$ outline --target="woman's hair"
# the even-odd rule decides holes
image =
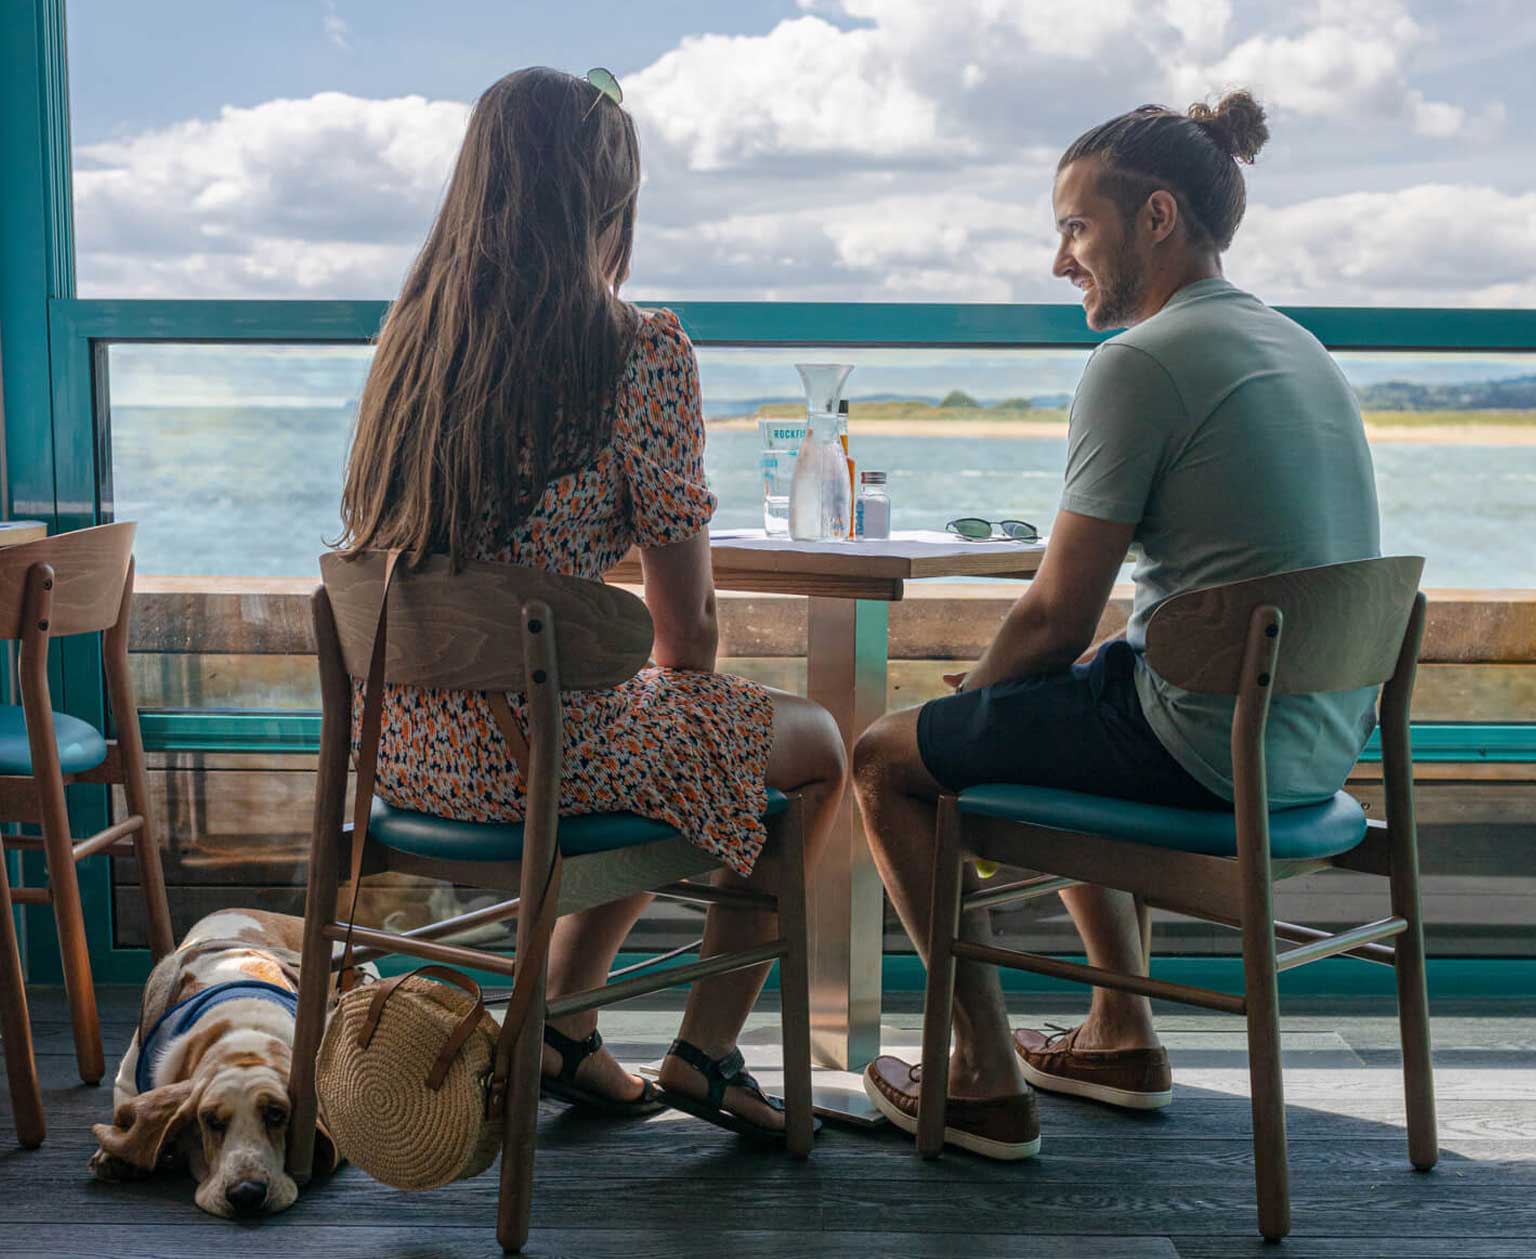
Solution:
[[[1221,252],[1229,246],[1246,208],[1245,182],[1235,162],[1251,163],[1269,136],[1264,109],[1247,90],[1236,90],[1224,95],[1214,107],[1198,103],[1182,114],[1158,105],[1145,105],[1093,128],[1075,140],[1062,157],[1057,170],[1086,157],[1102,162],[1105,190],[1129,217],[1160,187],[1175,195],[1197,241],[1203,241]]]
[[[458,567],[481,521],[492,518],[508,530],[527,518],[551,480],[589,464],[611,437],[611,407],[640,318],[614,291],[628,273],[640,172],[637,137],[630,115],[587,82],[554,70],[532,67],[502,77],[478,99],[438,215],[383,325],[360,404],[343,490],[341,546],[348,550],[403,548],[414,559],[446,551]]]

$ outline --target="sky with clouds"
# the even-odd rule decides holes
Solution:
[[[523,64],[613,68],[641,130],[645,176],[631,296],[643,298],[1069,302],[1076,294],[1051,275],[1050,183],[1058,153],[1086,126],[1147,101],[1182,106],[1236,85],[1251,87],[1270,108],[1272,141],[1249,172],[1250,211],[1226,262],[1230,278],[1275,303],[1536,307],[1535,4],[1528,0],[939,0],[566,0],[438,0],[271,0],[258,7],[174,0],[68,0],[78,273],[81,296],[380,298],[392,296],[432,217],[474,96],[499,74]]]

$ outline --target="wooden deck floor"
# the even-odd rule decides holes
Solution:
[[[629,1125],[584,1119],[548,1106],[541,1120],[534,1236],[526,1253],[588,1259],[759,1259],[766,1256],[966,1257],[1041,1256],[1104,1259],[1213,1259],[1258,1254],[1335,1259],[1529,1259],[1536,1254],[1536,1013],[1507,1004],[1437,1005],[1435,1029],[1443,1161],[1431,1175],[1416,1174],[1407,1166],[1393,1018],[1389,1005],[1288,1003],[1285,1020],[1295,1233],[1282,1247],[1264,1247],[1255,1231],[1242,1023],[1228,1016],[1169,1010],[1159,1020],[1176,1065],[1176,1103],[1161,1114],[1134,1116],[1071,1100],[1042,1097],[1043,1150],[1037,1159],[1006,1166],[955,1153],[925,1164],[897,1131],[825,1130],[809,1163],[797,1164],[691,1120],[667,1114]],[[195,1209],[188,1179],[117,1187],[94,1182],[85,1171],[91,1122],[109,1118],[111,1092],[78,1085],[60,995],[39,989],[32,1000],[50,1136],[36,1153],[15,1148],[6,1101],[0,1117],[0,1254],[112,1259],[208,1256],[325,1256],[330,1259],[450,1259],[497,1254],[492,1227],[495,1173],[428,1195],[402,1195],[350,1168],[310,1188],[288,1213],[253,1223],[221,1222]],[[622,1057],[639,1061],[657,1056],[676,1024],[671,1002],[605,1013],[604,1031]],[[100,994],[111,1074],[136,1017],[136,992],[110,989]],[[886,1046],[916,1044],[917,1014],[888,1011]],[[1081,1006],[1034,998],[1028,1016],[1065,1021]],[[770,1013],[754,1017],[746,1041],[767,1046],[776,1034]]]

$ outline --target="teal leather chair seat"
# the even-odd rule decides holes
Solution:
[[[963,791],[958,798],[962,813],[999,818],[1050,828],[1086,833],[1178,851],[1228,857],[1237,855],[1235,821],[1232,813],[1167,807],[1056,789],[1013,785],[982,785]],[[1270,855],[1276,859],[1323,858],[1346,852],[1360,843],[1367,831],[1364,810],[1354,798],[1341,791],[1325,802],[1270,812]]]
[[[524,826],[520,823],[478,823],[453,820],[393,807],[375,796],[370,813],[369,838],[391,849],[425,858],[456,861],[519,861],[522,855]],[[567,857],[584,856],[674,838],[678,833],[667,824],[630,813],[616,813],[561,817],[558,834],[559,849]],[[788,797],[770,787],[764,817],[774,816],[788,807]]]
[[[53,712],[54,731],[62,772],[67,775],[95,768],[106,759],[107,745],[102,733],[88,723],[66,714]],[[32,775],[33,769],[23,710],[19,705],[0,705],[0,775]]]

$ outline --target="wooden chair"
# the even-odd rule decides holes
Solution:
[[[1410,1162],[1423,1171],[1438,1159],[1416,844],[1409,711],[1424,623],[1420,557],[1396,557],[1330,565],[1189,592],[1161,604],[1147,626],[1146,662],[1165,680],[1186,690],[1236,696],[1231,742],[1236,788],[1233,814],[1165,808],[1071,792],[1016,786],[979,786],[939,800],[931,955],[925,1006],[918,1149],[927,1158],[940,1154],[956,960],[990,963],[1246,1015],[1260,1232],[1273,1240],[1291,1228],[1276,973],[1340,953],[1395,967],[1404,1065]],[[1081,881],[1133,892],[1142,918],[1144,964],[1149,958],[1148,906],[1240,929],[1246,992],[1231,995],[1130,974],[957,939],[961,912],[1049,894]],[[1321,804],[1274,811],[1268,809],[1264,735],[1272,695],[1346,690],[1382,684],[1381,717],[1387,818],[1367,821],[1359,804],[1344,792]],[[1332,867],[1380,875],[1390,880],[1390,917],[1336,934],[1274,920],[1271,895],[1273,881]],[[1043,872],[1021,882],[962,896],[962,861],[969,856]],[[1298,945],[1276,955],[1276,936]]]
[[[46,1128],[32,1042],[22,967],[3,843],[0,843],[0,1032],[17,1139],[27,1149],[37,1148],[44,1140]]]
[[[74,864],[99,852],[136,857],[148,914],[150,948],[157,959],[175,947],[159,851],[149,822],[143,751],[127,657],[133,582],[133,523],[119,523],[72,532],[0,550],[0,638],[20,641],[19,670],[21,705],[0,706],[0,821],[38,824],[42,836],[6,836],[7,849],[44,851],[48,886],[9,888],[12,903],[51,905],[56,920],[79,1073],[84,1083],[97,1084],[104,1074],[103,1052],[83,912]],[[108,739],[91,724],[52,709],[48,675],[48,648],[54,638],[103,631],[102,658],[117,738]],[[122,784],[129,815],[87,839],[71,838],[65,789],[71,783]],[[6,997],[6,1023],[25,1016],[19,990]]]
[[[529,1016],[511,1054],[510,1095],[506,1104],[497,1229],[504,1250],[518,1251],[528,1236],[544,1021],[774,959],[780,960],[787,1145],[792,1156],[808,1156],[812,1140],[808,984],[801,798],[770,792],[770,849],[763,862],[776,877],[777,895],[689,883],[721,867],[719,862],[661,823],[627,814],[559,818],[561,691],[614,687],[644,666],[652,644],[651,620],[641,600],[613,586],[502,564],[472,562],[456,575],[441,556],[387,579],[387,557],[375,553],[349,560],[334,554],[321,558],[323,585],[312,598],[324,710],[292,1076],[289,1169],[302,1180],[312,1168],[316,1111],[314,1061],[323,1029],[335,942],[346,939],[348,928],[334,913],[348,837],[343,823],[353,708],[352,678],[367,678],[386,586],[388,622],[381,677],[389,683],[528,695],[526,823],[478,824],[441,819],[372,802],[360,872],[396,871],[519,892],[512,900],[400,935],[359,926],[351,932],[360,958],[394,952],[511,976],[515,963],[502,954],[437,942],[439,937],[517,916],[517,957],[527,957],[555,858],[564,853],[556,913],[571,914],[644,891],[675,899],[778,911],[781,936],[764,946],[630,978],[544,1003],[547,958],[516,972],[515,984],[534,985]]]

